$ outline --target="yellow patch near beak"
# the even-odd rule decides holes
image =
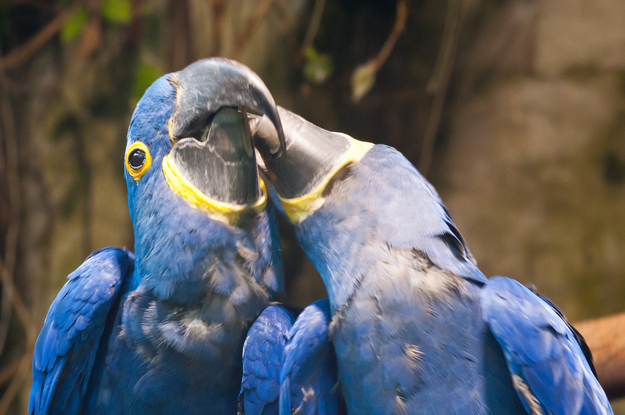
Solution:
[[[265,209],[267,202],[267,193],[265,183],[260,178],[261,191],[262,193],[258,201],[252,205],[236,205],[218,201],[210,198],[205,195],[178,172],[175,165],[170,159],[169,154],[163,158],[162,167],[164,175],[169,186],[174,192],[182,197],[186,200],[193,206],[203,211],[214,219],[229,225],[236,225],[243,214],[247,213],[251,211],[259,212]]]
[[[361,160],[364,156],[375,144],[357,140],[347,135],[350,140],[351,146],[342,162],[337,165],[323,180],[316,188],[307,194],[300,197],[288,199],[279,198],[286,214],[292,223],[297,224],[303,221],[321,207],[324,203],[325,199],[322,195],[329,182],[336,174],[340,170],[347,165]]]

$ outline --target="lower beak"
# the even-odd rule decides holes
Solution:
[[[185,138],[178,141],[173,147],[170,153],[170,160],[179,174],[208,198],[224,203],[245,206],[255,204],[261,196],[261,191],[255,155],[245,110],[230,108],[222,108],[216,112],[207,127],[193,138]]]

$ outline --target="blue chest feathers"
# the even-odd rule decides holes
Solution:
[[[203,272],[196,278],[183,279],[179,277],[171,289],[164,291],[153,288],[153,280],[145,276],[132,278],[132,282],[141,281],[135,288],[131,284],[122,295],[115,319],[111,319],[110,335],[103,340],[90,386],[94,393],[89,399],[89,413],[101,413],[166,414],[182,412],[190,414],[205,413],[208,407],[216,413],[236,413],[237,399],[241,378],[241,356],[246,330],[271,299],[272,290],[268,272],[257,272],[258,251],[247,249],[239,242],[230,249],[215,249],[198,263],[206,264]],[[186,284],[199,288],[186,290]]]
[[[339,363],[340,378],[348,408],[352,413],[425,414],[456,413],[478,414],[495,413],[525,413],[514,392],[501,349],[480,317],[478,286],[435,266],[417,250],[379,248],[385,254],[362,280],[351,299],[334,313],[332,333]]]

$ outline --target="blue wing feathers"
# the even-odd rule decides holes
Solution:
[[[293,409],[304,415],[313,414],[338,414],[338,402],[336,358],[328,336],[328,329],[331,317],[328,300],[320,300],[306,308],[295,321],[292,313],[282,306],[274,305],[264,310],[249,330],[243,349],[243,375],[240,396],[242,410],[247,415],[291,414]]]
[[[542,300],[550,306],[555,312],[564,322],[571,331],[576,341],[580,347],[593,374],[597,376],[593,361],[593,355],[584,338],[578,330],[567,321],[561,309],[556,305],[548,298],[540,294],[537,290],[535,286],[532,285],[527,287]]]
[[[539,405],[543,413],[556,414],[612,414],[606,397],[591,369],[573,332],[563,318],[548,304],[518,282],[504,277],[493,277],[481,291],[482,316],[502,348],[518,395],[529,413],[533,406]]]
[[[283,362],[283,356],[289,332],[293,324],[294,317],[288,310],[279,305],[273,305],[266,308],[260,315],[249,330],[243,349],[243,374],[239,399],[245,415],[278,414],[278,400],[280,392],[280,372]]]
[[[290,415],[292,410],[304,415],[321,414],[337,414],[339,410],[339,394],[337,386],[337,365],[334,350],[329,338],[329,328],[331,320],[331,315],[329,301],[326,299],[317,301],[306,308],[298,317],[289,335],[289,341],[285,350],[285,357],[281,377],[282,387],[280,391],[280,415]]]
[[[123,279],[132,272],[134,261],[133,255],[125,250],[114,248],[105,248],[91,254],[80,267],[68,276],[68,281],[59,293],[51,306],[36,344],[33,359],[33,385],[30,396],[29,414],[78,413],[82,400],[86,394],[91,371],[100,341],[110,309],[116,298]]]

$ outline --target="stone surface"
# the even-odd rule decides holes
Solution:
[[[621,0],[546,0],[540,2],[536,46],[537,55],[536,68],[541,75],[556,77],[576,67],[594,67],[604,70],[625,70],[625,3]]]
[[[618,0],[512,0],[501,3],[484,1],[488,7],[459,57],[458,85],[453,94],[445,144],[440,150],[433,180],[486,276],[507,275],[525,283],[533,283],[559,306],[572,321],[620,312],[625,309],[625,15],[625,2]],[[615,414],[625,414],[625,401],[613,403]]]

